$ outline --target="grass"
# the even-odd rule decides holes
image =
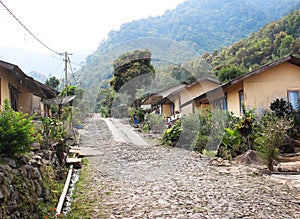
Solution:
[[[87,159],[83,159],[83,166],[80,172],[80,177],[76,184],[74,193],[73,194],[73,199],[71,207],[72,209],[64,218],[107,218],[103,212],[103,208],[101,203],[99,203],[99,195],[101,194],[96,194],[95,191],[100,191],[97,187],[93,182],[93,170],[89,167]]]

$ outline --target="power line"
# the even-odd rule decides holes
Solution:
[[[62,54],[57,52],[49,47],[43,42],[35,35],[17,18],[4,3],[0,0],[0,2],[2,5],[14,18],[28,33],[42,45],[49,50],[54,53],[61,56]]]
[[[75,75],[73,71],[73,70],[69,56],[68,58],[69,66],[71,71],[71,75],[73,78],[76,84],[78,84],[77,79],[76,81]]]

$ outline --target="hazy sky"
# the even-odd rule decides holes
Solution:
[[[1,0],[19,20],[35,35],[50,48],[58,52],[62,52],[66,51],[71,52],[84,49],[92,51],[96,50],[101,39],[105,38],[110,30],[117,30],[122,23],[152,16],[162,15],[168,9],[173,9],[180,3],[186,0],[104,0],[22,0]],[[9,13],[0,3],[0,25],[2,28],[0,39],[0,46],[8,46],[32,50],[41,51],[47,53],[50,52],[39,44]]]

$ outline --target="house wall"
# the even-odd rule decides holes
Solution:
[[[257,110],[264,109],[268,109],[272,101],[276,98],[283,98],[288,101],[287,91],[295,89],[300,91],[300,67],[289,63],[283,63],[260,74],[253,76],[249,78],[245,79],[244,83],[245,99],[245,103],[246,107],[256,108]]]
[[[33,94],[31,93],[25,92],[21,92],[23,93],[19,93],[18,98],[18,111],[25,113],[32,114],[33,112],[33,108],[32,104],[33,100]]]
[[[240,110],[239,95],[239,91],[243,89],[243,82],[241,82],[236,84],[232,86],[231,86],[224,90],[224,94],[228,95],[227,96],[227,105],[228,111],[232,112],[235,114],[233,115],[239,116],[240,114]]]
[[[4,99],[6,99],[10,100],[9,87],[8,88],[9,81],[7,76],[4,72],[0,70],[1,84],[1,96],[0,105],[4,105],[3,104]]]
[[[17,103],[18,110],[24,113],[32,113],[32,98],[33,94],[27,91],[27,89],[19,83],[12,77],[8,74],[6,70],[0,69],[1,85],[1,104],[3,104],[4,99],[9,99],[7,100],[11,101],[10,95],[9,84],[10,84],[19,90],[18,98]]]
[[[181,111],[181,99],[180,95],[178,95],[174,97],[174,102],[173,100],[174,104],[174,107],[175,111]]]
[[[288,101],[287,92],[289,90],[300,90],[300,67],[289,63],[284,63],[269,69],[256,75],[251,76],[247,78],[243,81],[224,89],[224,93],[227,93],[227,99],[228,111],[234,112],[234,115],[239,116],[240,114],[239,93],[240,89],[244,91],[244,103],[247,108],[254,108],[258,111],[265,109],[269,109],[270,103],[276,98],[283,98]]]
[[[187,102],[192,100],[198,96],[207,92],[208,91],[213,89],[219,86],[220,85],[208,80],[204,80],[187,87],[183,90],[180,92],[181,104],[181,105],[187,103]],[[183,115],[187,115],[195,112],[195,111],[200,109],[200,103],[196,104],[193,100],[191,103],[183,107],[179,107],[181,108],[180,111],[182,114]]]
[[[195,108],[194,110],[194,104],[192,103],[190,104],[189,104],[181,108],[181,115],[184,115],[182,116],[187,115],[188,115],[194,112]]]
[[[219,85],[215,83],[207,80],[204,80],[187,87],[183,90],[180,92],[181,100],[181,104],[183,104],[206,92],[218,86]]]
[[[161,107],[161,114],[167,116],[171,116],[171,108],[170,104],[162,104]]]

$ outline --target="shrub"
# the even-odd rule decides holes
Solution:
[[[236,124],[236,128],[241,136],[242,136],[244,145],[246,150],[254,148],[252,147],[253,143],[253,132],[254,134],[253,130],[255,129],[256,121],[257,117],[253,109],[251,109],[247,111],[244,105],[243,104],[242,109],[243,113],[241,118],[240,118]]]
[[[222,157],[226,159],[231,159],[245,152],[249,149],[253,148],[253,144],[255,136],[255,129],[257,132],[257,125],[256,121],[257,117],[251,108],[248,112],[243,105],[242,111],[243,109],[243,114],[241,118],[233,116],[229,114],[228,119],[229,122],[227,126],[224,130],[221,144],[218,150],[218,156]]]
[[[39,129],[39,131],[42,137],[42,142],[40,143],[44,146],[47,146],[50,142],[51,140],[55,140],[59,141],[63,140],[65,133],[63,125],[64,124],[57,119],[56,119],[48,117],[41,117],[40,119],[42,123],[42,124]]]
[[[161,133],[164,131],[166,125],[166,121],[165,120],[161,115],[152,113],[150,114],[146,114],[146,120],[143,126],[144,127],[146,128],[147,126],[148,130],[150,130],[155,131]]]
[[[222,153],[222,157],[229,159],[231,159],[234,157],[235,157],[245,151],[244,145],[242,143],[242,137],[239,133],[237,129],[235,129],[225,128],[225,132],[223,137],[222,139],[222,143],[224,147],[224,151]],[[219,152],[219,156],[220,154],[222,152]]]
[[[201,152],[205,149],[210,150],[216,150],[217,146],[221,140],[223,135],[223,131],[226,124],[227,123],[228,113],[224,111],[219,110],[213,111],[207,110],[203,112],[201,110],[194,114],[191,114],[187,116],[182,118],[182,133],[180,141],[187,144],[190,144],[190,148],[196,151]]]
[[[206,121],[207,121],[200,112],[196,112],[198,113],[188,115],[181,118],[182,131],[180,139],[180,145],[186,145],[184,146],[189,148],[187,149],[195,149],[197,144],[202,144],[203,142],[202,143],[203,138],[201,138],[199,131],[201,125],[203,125],[203,131],[210,128],[210,127],[205,126]],[[199,136],[199,143],[198,140],[198,134]],[[201,134],[206,134],[204,133],[203,133]]]
[[[8,100],[5,98],[3,107],[0,111],[0,154],[4,154],[10,156],[12,156],[30,151],[31,148],[30,145],[34,140],[34,132],[35,134],[34,126],[32,122],[34,115],[30,116],[26,114],[22,114],[21,112],[15,112],[11,107]]]
[[[176,121],[174,125],[171,127],[165,130],[163,136],[162,140],[164,144],[168,144],[173,146],[173,145],[177,143],[181,134],[182,130],[181,125],[181,121],[179,120],[177,121]]]
[[[292,128],[293,124],[292,120],[286,116],[279,118],[272,113],[266,113],[261,121],[261,129],[260,133],[257,133],[257,137],[255,140],[256,145],[256,149],[264,160],[269,170],[272,171],[273,169],[273,161],[277,159],[279,154],[279,148],[283,142],[286,136],[288,131]]]
[[[291,103],[290,103],[282,98],[280,99],[276,99],[270,104],[270,108],[275,114],[278,118],[281,118],[285,116],[292,116],[293,111]]]

